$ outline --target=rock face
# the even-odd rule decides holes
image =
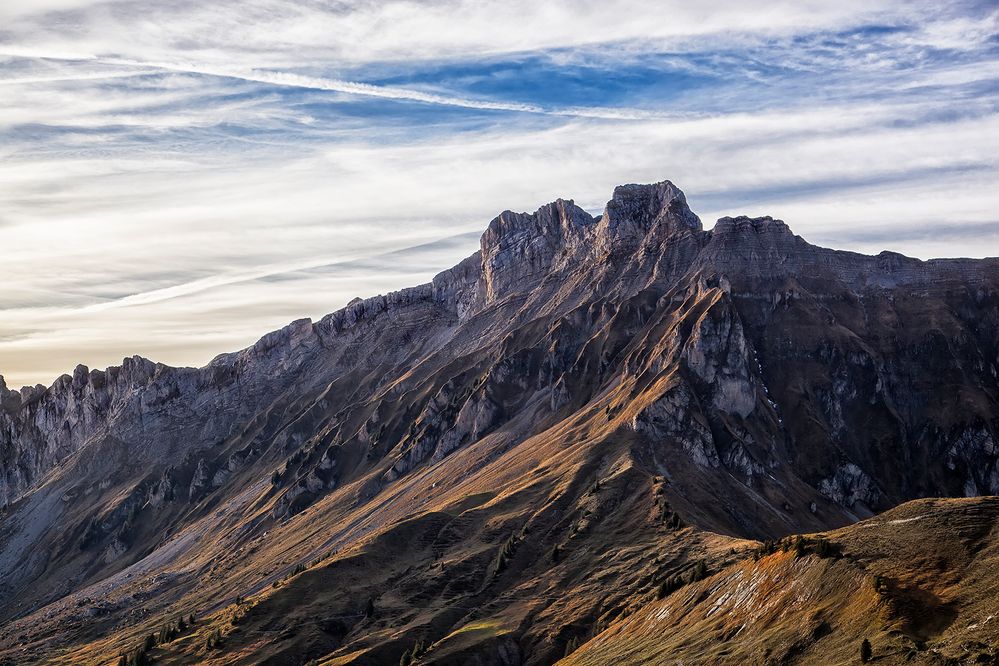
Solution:
[[[88,370],[85,366],[78,366],[71,375],[63,375],[48,390],[41,387],[24,387],[19,393],[2,390],[3,414],[0,418],[0,449],[3,453],[3,476],[0,480],[0,499],[5,503],[15,499],[39,480],[44,473],[81,448],[88,439],[107,426],[108,422],[130,407],[126,404],[132,393],[148,388],[162,367],[144,359],[134,357],[125,360],[121,367],[111,368],[105,372]]]
[[[203,369],[172,368],[136,357],[103,372],[80,367],[48,388],[0,389],[0,500],[8,506],[0,524],[0,621],[50,606],[86,589],[134,571],[182,571],[217,581],[216,594],[227,594],[277,567],[259,540],[279,529],[303,549],[345,548],[415,512],[475,494],[527,493],[527,479],[546,479],[554,498],[569,483],[554,466],[662,480],[654,516],[733,535],[759,538],[834,527],[917,497],[999,494],[999,259],[918,261],[891,253],[869,256],[814,247],[772,218],[723,218],[706,232],[677,187],[667,183],[620,186],[597,218],[561,199],[531,214],[504,212],[489,224],[478,252],[427,284],[352,303],[317,322],[299,320],[242,351],[218,357]],[[584,535],[609,508],[592,506],[572,528]],[[499,641],[489,649],[517,656],[527,647]]]

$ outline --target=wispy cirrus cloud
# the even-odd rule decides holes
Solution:
[[[994,212],[999,204],[999,12],[989,3],[778,2],[765,9],[734,2],[653,3],[630,0],[483,3],[471,0],[341,3],[44,0],[0,5],[0,244],[4,249],[5,287],[0,296],[0,369],[10,384],[46,382],[80,362],[103,367],[135,352],[176,364],[202,363],[298,316],[321,316],[350,300],[425,280],[470,252],[489,218],[504,208],[529,210],[562,195],[598,212],[614,184],[673,178],[705,220],[731,213],[774,214],[807,238],[867,252],[888,248],[920,256],[999,254]]]

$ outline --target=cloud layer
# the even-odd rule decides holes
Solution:
[[[657,3],[635,1],[482,3],[470,0],[342,3],[45,0],[0,5],[0,239],[6,271],[0,297],[0,371],[11,385],[49,381],[79,363],[101,368],[135,352],[173,364],[201,364],[299,316],[320,317],[351,299],[422,282],[475,249],[477,234],[500,209],[529,210],[562,195],[598,212],[615,184],[673,179],[705,221],[735,213],[778,215],[811,241],[869,252],[888,248],[921,257],[999,255],[999,12],[987,3],[785,2],[764,11],[737,2]]]

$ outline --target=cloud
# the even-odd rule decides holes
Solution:
[[[107,65],[138,68],[136,72],[114,72],[59,76],[0,79],[0,85],[95,80],[140,76],[162,72],[172,72],[233,79],[276,86],[336,92],[381,99],[449,106],[488,111],[503,111],[571,117],[598,118],[616,120],[637,120],[677,115],[639,109],[592,107],[560,107],[548,108],[535,104],[513,103],[434,93],[394,86],[375,85],[362,82],[302,75],[288,72],[213,66],[193,63],[148,62],[117,58],[98,58],[89,56],[72,58],[63,56],[57,59],[72,61],[95,62]],[[50,59],[36,54],[35,58]],[[116,115],[115,120],[121,122],[121,117]]]
[[[345,62],[466,57],[601,44],[667,45],[707,35],[758,34],[767,38],[822,29],[836,29],[880,19],[918,18],[926,8],[898,2],[879,9],[859,0],[832,3],[810,0],[772,2],[766,9],[730,1],[648,3],[640,0],[555,0],[545,3],[517,0],[500,3],[471,0],[316,3],[289,3],[276,0],[223,0],[212,3],[178,0],[168,3],[46,1],[35,6],[5,7],[13,44],[25,49],[75,46],[79,52],[161,60],[164,54],[197,53],[199,61],[227,62],[233,54],[252,54],[266,66],[299,65],[305,60]]]
[[[878,227],[859,229],[847,232],[841,235],[853,242],[873,246],[897,243],[901,241],[948,242],[958,239],[979,243],[986,239],[994,243],[999,239],[999,221],[973,222],[963,222],[950,219],[927,224],[911,225],[901,228],[895,225],[887,225]]]
[[[47,0],[0,5],[0,208],[5,281],[0,297],[0,368],[10,384],[46,382],[80,362],[101,368],[135,352],[174,364],[201,364],[299,316],[319,317],[357,297],[423,282],[473,251],[479,233],[501,209],[530,210],[561,195],[597,213],[617,183],[674,179],[706,222],[727,213],[773,214],[811,241],[867,252],[888,248],[919,256],[999,254],[995,223],[999,145],[999,62],[995,8],[975,4],[782,2],[765,9],[732,2],[652,3],[634,0],[483,3],[470,1],[294,3],[272,0],[148,3],[124,1]]]

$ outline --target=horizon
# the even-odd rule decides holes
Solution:
[[[162,364],[172,367],[197,369],[205,367],[213,362],[216,358],[232,353],[237,353],[249,347],[274,330],[278,330],[300,320],[310,320],[313,324],[327,316],[350,306],[351,302],[346,302],[335,309],[315,317],[301,317],[296,320],[290,320],[278,328],[258,332],[250,343],[242,347],[221,351],[199,364],[180,365]],[[135,356],[158,363],[163,363],[156,358],[148,358],[139,354],[126,354],[120,360],[108,366],[100,367],[92,367],[79,363],[54,377],[47,383],[42,382],[30,385],[15,386],[7,382],[7,390],[15,390],[40,387],[48,388],[63,377],[71,377],[78,367],[85,367],[89,371],[97,370],[104,371],[112,367],[120,367],[126,359]],[[470,232],[412,247],[397,251],[387,252],[384,256],[397,256],[411,252],[416,252],[433,247],[438,243],[474,237],[475,249],[461,259],[472,257],[479,247],[479,241],[485,230],[485,226],[482,232]],[[374,298],[397,291],[429,283],[429,280],[416,284],[404,285],[388,292],[358,296],[362,300]],[[711,232],[718,221],[727,218],[747,217],[739,214],[721,216],[709,226],[701,220],[705,232]],[[933,257],[929,258],[909,257],[916,260],[925,261],[963,259],[968,257]],[[431,277],[455,267],[460,260],[448,266],[442,266],[433,271]],[[596,211],[583,209],[596,220],[603,214],[603,208]],[[541,205],[533,211],[510,211],[528,214],[532,214],[556,200]],[[650,185],[656,183],[629,183],[624,185]],[[788,224],[791,232],[795,233],[794,225]],[[6,381],[5,376],[0,371],[0,380]],[[772,218],[776,221],[787,223],[779,218]],[[826,248],[839,251],[842,248]],[[881,252],[893,252],[887,248]],[[772,216],[761,215],[763,216],[755,216],[767,218]],[[823,247],[814,243],[810,244],[814,246]],[[571,202],[571,198],[562,198]],[[987,256],[981,258],[999,258]],[[869,257],[874,255],[865,252]],[[503,213],[498,213],[493,219]],[[350,259],[344,263],[350,263]],[[692,209],[695,214],[698,212]]]
[[[0,84],[6,95],[0,106],[0,240],[7,270],[0,300],[0,371],[10,387],[50,383],[79,365],[103,369],[135,354],[170,365],[198,367],[298,318],[318,319],[350,301],[422,283],[474,251],[486,223],[502,209],[531,210],[562,195],[598,213],[615,185],[673,179],[707,227],[724,215],[774,216],[812,244],[873,254],[886,249],[918,258],[999,256],[999,10],[987,2],[935,3],[777,3],[767,12],[724,1],[701,7],[633,2],[484,5],[470,1],[350,3],[328,8],[263,0],[205,6],[178,0],[151,8],[130,1],[48,0],[29,7],[0,7]]]

